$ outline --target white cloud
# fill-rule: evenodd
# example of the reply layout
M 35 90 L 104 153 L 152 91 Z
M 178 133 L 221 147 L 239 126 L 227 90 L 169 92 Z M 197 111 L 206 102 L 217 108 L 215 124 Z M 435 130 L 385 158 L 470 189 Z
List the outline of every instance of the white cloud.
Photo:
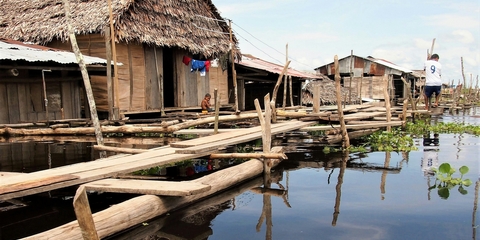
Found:
M 453 32 L 452 31 L 452 36 L 457 39 L 458 39 L 459 42 L 467 44 L 469 43 L 473 43 L 475 40 L 475 39 L 472 33 L 466 30 L 457 30 Z
M 442 14 L 440 15 L 426 16 L 424 17 L 428 25 L 443 27 L 458 29 L 478 29 L 480 26 L 480 22 L 478 18 L 472 17 L 467 15 L 451 14 Z

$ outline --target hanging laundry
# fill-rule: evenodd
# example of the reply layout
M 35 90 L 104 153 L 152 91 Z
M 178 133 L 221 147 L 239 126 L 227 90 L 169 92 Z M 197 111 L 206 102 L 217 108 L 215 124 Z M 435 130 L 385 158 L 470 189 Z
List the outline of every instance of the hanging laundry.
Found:
M 209 71 L 210 65 L 210 61 L 205 61 L 192 59 L 191 62 L 191 72 L 198 71 L 200 72 L 200 76 L 206 76 L 206 72 Z
M 183 58 L 182 62 L 186 65 L 188 66 L 189 65 L 191 60 L 193 60 L 189 57 L 185 56 L 183 56 Z

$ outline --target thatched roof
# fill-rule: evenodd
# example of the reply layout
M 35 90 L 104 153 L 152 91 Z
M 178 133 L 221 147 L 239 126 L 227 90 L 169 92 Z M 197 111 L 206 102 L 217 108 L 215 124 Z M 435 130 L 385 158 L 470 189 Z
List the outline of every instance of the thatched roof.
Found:
M 211 0 L 112 0 L 113 15 L 116 40 L 120 42 L 139 42 L 153 45 L 169 47 L 178 47 L 189 51 L 194 54 L 199 54 L 209 57 L 229 51 L 229 35 L 228 24 L 221 17 Z M 62 0 L 0 0 L 0 37 L 43 45 L 55 39 L 66 41 L 68 37 L 64 6 Z M 73 24 L 76 34 L 104 33 L 104 28 L 109 25 L 109 9 L 107 0 L 69 0 Z

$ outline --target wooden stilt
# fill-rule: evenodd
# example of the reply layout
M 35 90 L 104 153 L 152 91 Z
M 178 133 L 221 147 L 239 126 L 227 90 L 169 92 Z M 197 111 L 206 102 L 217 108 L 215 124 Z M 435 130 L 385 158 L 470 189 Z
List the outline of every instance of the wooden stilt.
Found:
M 341 127 L 343 143 L 342 145 L 344 149 L 346 149 L 351 146 L 350 145 L 349 137 L 347 131 L 345 122 L 344 117 L 342 105 L 342 100 L 340 78 L 339 68 L 338 57 L 339 56 L 335 55 L 334 60 L 335 74 L 335 78 L 336 94 L 338 111 L 339 119 Z
M 97 145 L 103 145 L 103 137 L 100 124 L 98 118 L 95 101 L 94 98 L 88 73 L 84 62 L 83 57 L 78 46 L 74 32 L 71 23 L 70 9 L 69 0 L 64 0 L 64 6 L 68 25 L 68 29 L 70 41 L 82 74 L 84 85 L 86 92 L 91 114 L 91 116 L 95 129 L 95 134 L 97 141 Z M 100 152 L 100 157 L 102 158 L 106 157 L 106 152 Z

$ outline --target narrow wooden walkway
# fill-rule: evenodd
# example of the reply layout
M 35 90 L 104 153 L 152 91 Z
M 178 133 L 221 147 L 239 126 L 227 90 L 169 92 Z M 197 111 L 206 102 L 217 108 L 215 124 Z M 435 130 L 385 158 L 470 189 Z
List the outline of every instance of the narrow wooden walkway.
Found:
M 19 175 L 0 177 L 0 200 L 5 200 L 39 193 L 95 181 L 108 178 L 112 178 L 119 174 L 124 174 L 153 167 L 206 156 L 216 152 L 220 148 L 261 138 L 261 126 L 258 127 L 248 128 L 243 131 L 238 130 L 233 133 L 226 132 L 195 139 L 184 141 L 166 146 L 152 149 L 147 152 L 133 155 L 116 155 L 111 157 L 90 162 L 81 163 L 45 170 Z M 289 121 L 275 124 L 272 124 L 271 131 L 273 135 L 298 129 L 315 124 L 314 122 Z M 147 189 L 144 191 L 151 191 Z

